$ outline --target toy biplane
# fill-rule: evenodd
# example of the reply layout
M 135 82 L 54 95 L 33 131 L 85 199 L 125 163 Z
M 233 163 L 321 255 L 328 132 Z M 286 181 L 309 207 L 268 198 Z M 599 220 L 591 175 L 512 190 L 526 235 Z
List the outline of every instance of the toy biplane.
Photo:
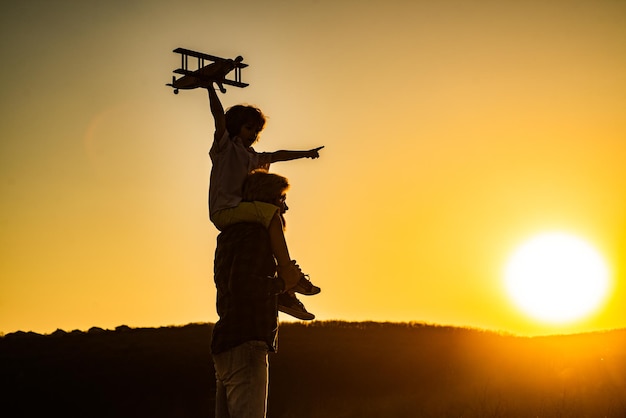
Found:
M 172 78 L 172 83 L 165 84 L 174 89 L 173 93 L 178 94 L 179 89 L 193 89 L 201 87 L 210 87 L 212 83 L 216 83 L 223 94 L 227 90 L 222 86 L 225 84 L 237 87 L 243 88 L 250 85 L 241 81 L 241 70 L 249 65 L 243 63 L 243 57 L 239 56 L 233 60 L 223 58 L 182 48 L 177 48 L 172 52 L 181 54 L 181 67 L 172 71 L 183 76 L 177 79 L 175 75 Z M 189 70 L 189 57 L 197 58 L 197 66 L 195 70 Z M 234 79 L 225 78 L 234 69 Z

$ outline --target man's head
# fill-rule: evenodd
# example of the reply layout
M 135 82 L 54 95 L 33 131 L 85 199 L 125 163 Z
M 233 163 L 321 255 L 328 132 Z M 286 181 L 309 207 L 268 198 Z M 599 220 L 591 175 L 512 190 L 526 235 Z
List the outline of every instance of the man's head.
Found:
M 258 169 L 249 174 L 244 184 L 242 197 L 244 201 L 258 201 L 272 204 L 279 207 L 279 213 L 283 226 L 286 227 L 286 221 L 283 215 L 288 209 L 286 202 L 286 193 L 290 186 L 288 182 L 287 178 L 274 173 L 270 173 L 262 169 Z
M 288 209 L 285 201 L 286 193 L 290 186 L 286 177 L 274 173 L 270 173 L 262 169 L 258 169 L 249 174 L 244 184 L 242 197 L 244 201 L 258 201 L 273 204 L 281 208 L 281 213 L 283 213 Z

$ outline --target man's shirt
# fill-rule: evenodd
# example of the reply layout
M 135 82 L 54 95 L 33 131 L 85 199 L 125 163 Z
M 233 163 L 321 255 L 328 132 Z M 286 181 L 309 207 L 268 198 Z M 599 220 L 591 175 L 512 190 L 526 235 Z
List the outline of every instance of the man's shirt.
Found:
M 214 278 L 217 291 L 216 305 L 219 318 L 214 328 L 211 349 L 214 354 L 228 350 L 247 341 L 266 341 L 269 351 L 276 351 L 277 347 L 278 319 L 277 296 L 284 289 L 284 282 L 276 276 L 276 263 L 271 249 L 268 231 L 259 223 L 239 223 L 226 228 L 217 238 L 214 267 Z

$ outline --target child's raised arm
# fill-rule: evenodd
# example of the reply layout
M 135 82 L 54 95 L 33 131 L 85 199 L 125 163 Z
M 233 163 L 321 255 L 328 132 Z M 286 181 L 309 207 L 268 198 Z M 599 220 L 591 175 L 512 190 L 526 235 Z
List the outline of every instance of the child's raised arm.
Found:
M 319 151 L 325 146 L 321 146 L 307 151 L 299 151 L 281 150 L 271 153 L 270 162 L 275 163 L 273 162 L 288 161 L 303 158 L 309 158 L 314 159 L 319 158 Z
M 214 118 L 215 126 L 214 143 L 218 143 L 224 134 L 226 130 L 226 123 L 224 111 L 223 107 L 212 84 L 207 88 L 209 99 L 211 112 Z

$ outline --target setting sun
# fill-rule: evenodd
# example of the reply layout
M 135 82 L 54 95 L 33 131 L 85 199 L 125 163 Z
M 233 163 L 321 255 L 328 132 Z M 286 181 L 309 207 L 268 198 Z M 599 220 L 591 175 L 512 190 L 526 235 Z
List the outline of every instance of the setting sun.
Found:
M 549 323 L 565 323 L 584 318 L 598 308 L 605 298 L 609 287 L 609 271 L 600 254 L 585 241 L 577 237 L 562 233 L 545 233 L 530 239 L 515 250 L 507 265 L 505 275 L 507 291 L 518 307 L 533 318 Z

